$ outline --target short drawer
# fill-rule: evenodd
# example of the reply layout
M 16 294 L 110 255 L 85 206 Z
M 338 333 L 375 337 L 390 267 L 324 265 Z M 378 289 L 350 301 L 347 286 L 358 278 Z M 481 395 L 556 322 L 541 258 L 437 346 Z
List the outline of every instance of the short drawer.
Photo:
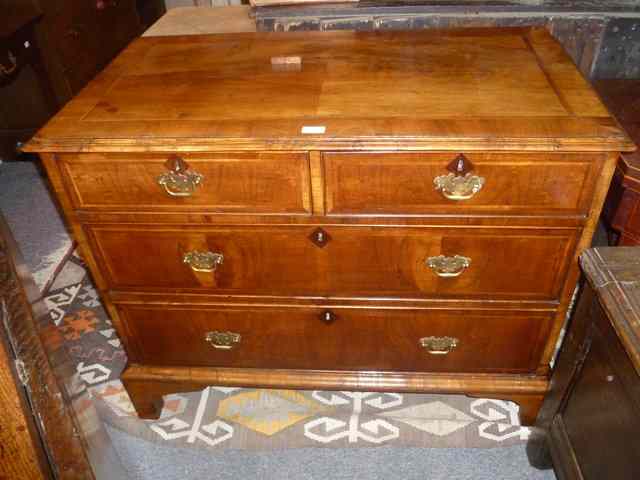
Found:
M 557 230 L 423 227 L 289 226 L 267 227 L 262 226 L 190 227 L 171 229 L 149 226 L 124 227 L 104 225 L 87 229 L 108 282 L 113 289 L 192 289 L 225 294 L 341 297 L 397 297 L 401 298 L 446 297 L 469 297 L 554 299 L 558 297 L 576 239 L 576 231 L 568 229 Z
M 74 206 L 81 209 L 108 209 L 114 211 L 201 211 L 229 213 L 264 213 L 309 214 L 311 207 L 309 168 L 307 155 L 298 153 L 259 153 L 232 153 L 190 154 L 179 157 L 174 155 L 91 154 L 67 155 L 62 158 L 61 167 L 70 190 Z
M 605 157 L 600 154 L 572 154 L 476 153 L 327 153 L 323 155 L 325 174 L 325 205 L 329 215 L 412 215 L 445 213 L 468 214 L 494 213 L 499 214 L 523 214 L 572 215 L 588 212 L 592 193 L 600 166 Z M 459 174 L 451 171 L 453 164 L 461 168 Z
M 533 372 L 537 367 L 546 336 L 551 324 L 551 314 L 538 312 L 443 310 L 413 310 L 376 308 L 250 307 L 203 307 L 149 306 L 128 304 L 117 307 L 133 339 L 132 362 L 156 365 L 169 365 L 311 369 L 420 371 L 445 372 Z

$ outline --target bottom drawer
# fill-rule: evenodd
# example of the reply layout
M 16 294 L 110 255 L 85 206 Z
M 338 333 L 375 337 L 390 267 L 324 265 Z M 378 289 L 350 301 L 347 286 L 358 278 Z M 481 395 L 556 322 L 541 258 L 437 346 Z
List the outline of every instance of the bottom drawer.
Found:
M 379 370 L 445 372 L 533 372 L 537 367 L 552 320 L 552 312 L 540 312 L 372 308 L 256 307 L 199 307 L 151 306 L 126 304 L 117 306 L 131 336 L 129 353 L 132 361 L 145 364 L 166 365 L 344 370 Z

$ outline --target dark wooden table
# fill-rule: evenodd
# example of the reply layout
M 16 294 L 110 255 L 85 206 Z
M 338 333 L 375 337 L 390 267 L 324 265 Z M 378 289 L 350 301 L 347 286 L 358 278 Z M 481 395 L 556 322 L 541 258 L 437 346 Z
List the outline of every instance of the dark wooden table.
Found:
M 546 397 L 538 420 L 539 424 L 547 429 L 549 444 L 556 474 L 559 479 L 612 480 L 640 479 L 640 442 L 637 437 L 640 430 L 640 247 L 599 247 L 585 252 L 580 259 L 587 283 L 570 326 L 551 381 L 550 394 Z

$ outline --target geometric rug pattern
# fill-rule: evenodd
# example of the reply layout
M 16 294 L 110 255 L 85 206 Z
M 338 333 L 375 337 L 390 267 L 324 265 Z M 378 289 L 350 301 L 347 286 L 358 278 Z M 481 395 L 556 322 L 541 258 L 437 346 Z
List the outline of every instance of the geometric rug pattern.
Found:
M 75 251 L 65 262 L 44 297 L 52 319 L 62 333 L 79 376 L 92 393 L 103 421 L 116 428 L 149 441 L 183 448 L 265 450 L 311 447 L 373 447 L 383 445 L 437 448 L 471 447 L 492 448 L 523 443 L 530 437 L 531 429 L 518 425 L 518 406 L 512 402 L 452 395 L 379 393 L 373 392 L 317 391 L 211 387 L 198 392 L 188 392 L 166 396 L 161 417 L 157 420 L 139 420 L 119 377 L 126 363 L 126 354 L 92 283 L 82 259 Z

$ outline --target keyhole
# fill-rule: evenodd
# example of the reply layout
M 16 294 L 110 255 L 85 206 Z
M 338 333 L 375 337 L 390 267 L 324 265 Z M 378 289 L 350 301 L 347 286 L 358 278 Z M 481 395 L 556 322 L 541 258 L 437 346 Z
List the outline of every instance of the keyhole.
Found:
M 331 236 L 321 228 L 317 228 L 309 234 L 308 238 L 317 246 L 322 248 L 331 240 Z
M 335 314 L 332 311 L 328 310 L 323 312 L 322 311 L 321 318 L 326 324 L 329 324 L 333 322 L 336 318 Z

